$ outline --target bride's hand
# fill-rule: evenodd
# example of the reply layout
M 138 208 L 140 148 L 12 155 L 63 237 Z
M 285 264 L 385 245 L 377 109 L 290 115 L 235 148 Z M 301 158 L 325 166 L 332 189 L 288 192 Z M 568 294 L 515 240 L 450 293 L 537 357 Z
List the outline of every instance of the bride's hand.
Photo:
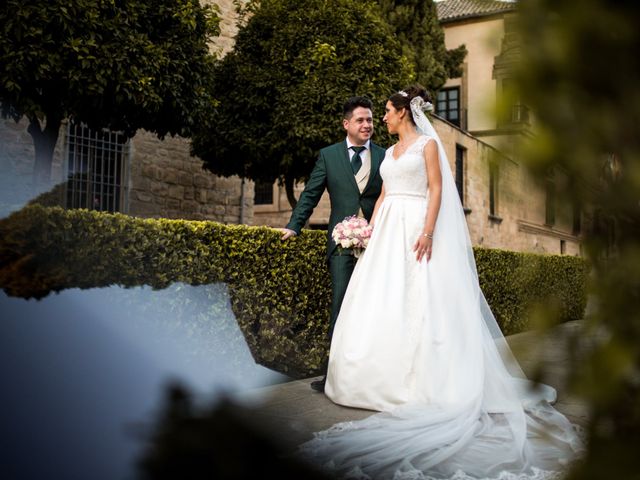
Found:
M 422 258 L 426 256 L 427 263 L 431 259 L 432 249 L 432 239 L 425 236 L 420 236 L 418 240 L 414 243 L 413 251 L 416 252 L 416 258 L 419 263 L 422 259 Z

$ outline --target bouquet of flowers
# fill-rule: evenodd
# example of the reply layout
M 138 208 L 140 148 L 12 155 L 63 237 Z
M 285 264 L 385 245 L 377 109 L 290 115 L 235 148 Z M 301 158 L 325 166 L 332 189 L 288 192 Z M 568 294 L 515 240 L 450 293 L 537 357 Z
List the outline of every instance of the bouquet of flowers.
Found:
M 354 215 L 346 218 L 335 226 L 332 233 L 332 237 L 340 250 L 346 250 L 351 249 L 354 256 L 359 257 L 363 251 L 367 246 L 372 233 L 372 228 L 365 218 L 358 217 Z

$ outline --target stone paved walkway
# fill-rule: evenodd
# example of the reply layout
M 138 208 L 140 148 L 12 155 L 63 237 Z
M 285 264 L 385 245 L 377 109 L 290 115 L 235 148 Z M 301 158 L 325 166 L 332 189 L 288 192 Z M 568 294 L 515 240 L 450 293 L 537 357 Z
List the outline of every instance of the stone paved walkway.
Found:
M 257 425 L 263 426 L 273 435 L 286 446 L 294 446 L 313 437 L 313 432 L 325 429 L 338 422 L 362 419 L 375 412 L 339 406 L 330 401 L 325 395 L 311 390 L 310 384 L 316 377 L 287 383 L 246 392 L 242 397 L 250 409 Z M 586 406 L 577 399 L 568 395 L 566 382 L 568 373 L 569 355 L 566 345 L 567 338 L 578 333 L 583 325 L 582 321 L 564 323 L 543 335 L 532 332 L 527 332 L 507 337 L 510 346 L 528 377 L 537 379 L 556 388 L 558 392 L 558 399 L 555 406 L 573 422 L 584 426 L 589 418 Z

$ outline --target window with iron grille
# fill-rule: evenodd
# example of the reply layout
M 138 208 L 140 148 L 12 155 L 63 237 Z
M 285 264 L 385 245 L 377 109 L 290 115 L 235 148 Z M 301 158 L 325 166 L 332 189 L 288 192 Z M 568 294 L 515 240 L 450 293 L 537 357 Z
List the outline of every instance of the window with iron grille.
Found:
M 489 205 L 490 215 L 497 216 L 498 194 L 499 172 L 499 168 L 498 164 L 495 160 L 491 160 L 489 164 Z
M 122 134 L 106 130 L 97 131 L 89 129 L 86 125 L 70 121 L 67 132 L 67 179 L 66 204 L 67 208 L 83 208 L 94 210 L 113 212 L 122 212 L 126 210 L 126 173 L 129 157 L 129 141 Z
M 573 206 L 573 220 L 572 233 L 575 235 L 579 235 L 581 232 L 581 209 L 580 204 L 576 201 L 574 201 Z
M 437 95 L 436 110 L 436 114 L 455 125 L 460 126 L 460 87 L 453 87 L 451 88 L 446 88 L 439 91 Z
M 465 153 L 466 149 L 460 145 L 456 144 L 456 152 L 455 175 L 455 181 L 461 203 L 464 205 L 464 173 Z
M 256 181 L 254 185 L 254 205 L 270 205 L 274 203 L 273 186 L 273 182 Z
M 556 187 L 553 173 L 550 173 L 545 180 L 545 224 L 548 226 L 553 226 L 555 222 Z

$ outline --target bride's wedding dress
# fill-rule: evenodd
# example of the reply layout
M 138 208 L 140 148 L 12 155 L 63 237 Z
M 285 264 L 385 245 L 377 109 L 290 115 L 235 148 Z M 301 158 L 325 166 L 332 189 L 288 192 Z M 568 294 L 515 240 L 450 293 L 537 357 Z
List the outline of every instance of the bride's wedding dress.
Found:
M 419 132 L 424 133 L 397 159 L 391 146 L 380 169 L 386 194 L 375 219 L 373 235 L 352 276 L 333 334 L 325 394 L 337 404 L 383 412 L 360 421 L 337 424 L 301 446 L 303 456 L 342 477 L 368 479 L 528 479 L 557 478 L 583 447 L 572 424 L 549 404 L 555 400 L 555 390 L 548 386 L 531 387 L 509 349 L 480 290 L 464 215 L 443 148 L 435 132 L 420 110 Z M 443 180 L 442 200 L 434 234 L 432 260 L 418 263 L 412 248 L 422 231 L 429 197 L 423 149 L 428 141 L 437 141 Z

